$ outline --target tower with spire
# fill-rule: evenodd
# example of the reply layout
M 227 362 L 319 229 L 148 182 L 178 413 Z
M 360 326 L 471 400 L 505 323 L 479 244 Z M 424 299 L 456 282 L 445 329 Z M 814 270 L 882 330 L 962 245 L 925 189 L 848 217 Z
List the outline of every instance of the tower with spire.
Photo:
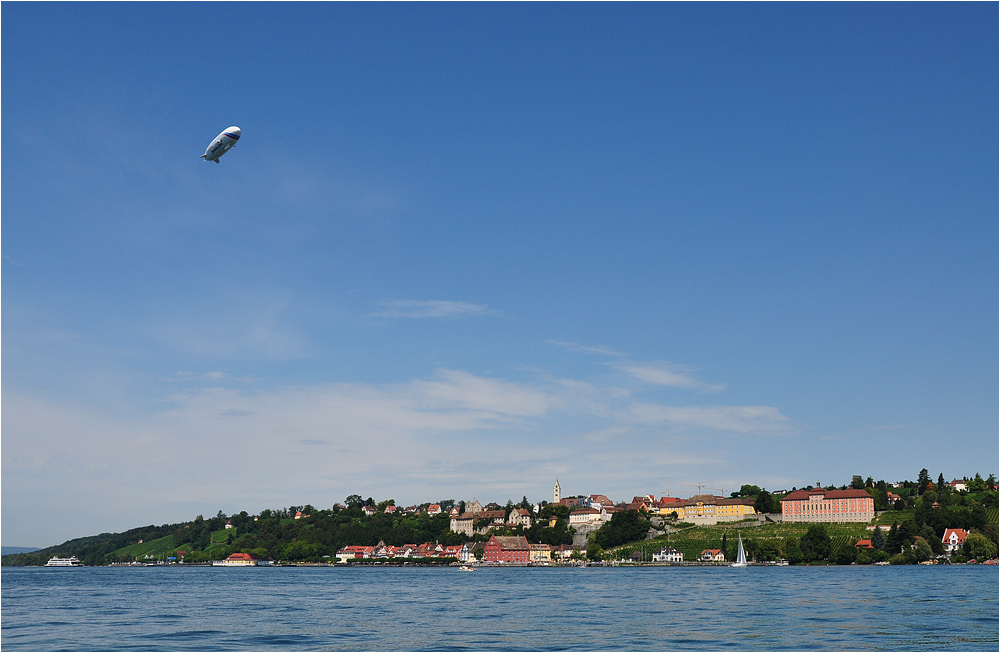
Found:
M 559 484 L 558 479 L 556 479 L 553 491 L 553 503 L 558 504 L 561 499 L 561 489 Z

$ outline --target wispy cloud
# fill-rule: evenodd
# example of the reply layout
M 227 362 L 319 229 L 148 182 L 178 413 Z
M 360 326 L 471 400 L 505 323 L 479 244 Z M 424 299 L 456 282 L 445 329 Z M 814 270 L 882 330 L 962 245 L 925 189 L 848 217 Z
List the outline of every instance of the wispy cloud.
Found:
M 797 430 L 791 420 L 770 406 L 676 406 L 634 402 L 627 390 L 562 378 L 506 379 L 441 368 L 430 376 L 396 383 L 345 382 L 260 389 L 232 388 L 199 374 L 185 375 L 203 385 L 170 394 L 170 408 L 153 414 L 124 416 L 120 410 L 75 409 L 59 401 L 3 392 L 3 492 L 13 505 L 36 505 L 38 496 L 57 509 L 51 532 L 64 539 L 98 529 L 117 530 L 149 519 L 149 501 L 169 495 L 155 521 L 183 520 L 203 511 L 251 509 L 306 501 L 321 505 L 352 493 L 417 501 L 426 498 L 485 496 L 498 499 L 546 496 L 551 477 L 576 474 L 605 493 L 628 495 L 691 466 L 725 465 L 727 452 L 712 447 L 711 454 L 685 444 L 718 433 L 785 434 Z M 113 519 L 86 504 L 89 496 L 110 491 L 130 497 Z M 6 508 L 4 525 L 37 530 L 31 512 L 8 519 Z M 191 458 L 191 449 L 225 453 L 225 464 L 215 455 Z M 247 481 L 245 470 L 267 470 Z
M 503 313 L 488 306 L 463 302 L 440 300 L 413 300 L 395 299 L 378 302 L 382 309 L 369 314 L 369 317 L 394 318 L 454 318 L 478 316 L 503 316 Z
M 725 384 L 709 384 L 696 379 L 692 373 L 698 369 L 688 366 L 675 364 L 665 361 L 652 361 L 648 362 L 624 362 L 611 364 L 613 367 L 628 374 L 637 379 L 646 383 L 684 389 L 696 389 L 708 392 L 716 392 L 725 389 Z
M 629 407 L 622 415 L 625 420 L 635 423 L 651 425 L 660 424 L 670 424 L 678 427 L 701 428 L 740 433 L 755 433 L 788 434 L 797 430 L 794 424 L 776 408 L 768 406 L 666 406 L 654 404 L 637 404 Z
M 603 346 L 598 345 L 594 346 L 590 345 L 584 345 L 577 343 L 564 342 L 551 339 L 546 341 L 547 344 L 561 347 L 574 352 L 597 355 L 618 356 L 623 356 L 624 354 Z

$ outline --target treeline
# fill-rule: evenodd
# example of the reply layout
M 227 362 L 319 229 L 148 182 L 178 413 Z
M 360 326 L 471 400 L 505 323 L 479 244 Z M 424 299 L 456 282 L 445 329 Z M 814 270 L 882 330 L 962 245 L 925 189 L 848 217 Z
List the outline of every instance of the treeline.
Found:
M 88 565 L 100 565 L 105 564 L 106 557 L 114 551 L 142 540 L 147 541 L 164 537 L 172 533 L 179 525 L 166 524 L 158 527 L 152 525 L 134 528 L 120 533 L 104 533 L 70 540 L 59 545 L 28 553 L 13 554 L 2 557 L 3 566 L 20 566 L 43 565 L 53 556 L 67 557 L 75 556 Z
M 142 527 L 115 534 L 106 534 L 72 540 L 57 546 L 30 553 L 3 556 L 3 564 L 15 566 L 42 565 L 54 555 L 65 556 L 75 555 L 89 566 L 132 561 L 132 556 L 114 552 L 137 543 L 170 536 L 169 554 L 191 563 L 224 558 L 234 552 L 254 553 L 271 559 L 293 561 L 321 561 L 335 556 L 336 551 L 348 545 L 372 546 L 380 542 L 394 546 L 435 542 L 445 546 L 488 540 L 491 534 L 526 536 L 531 543 L 572 544 L 573 531 L 566 523 L 568 509 L 562 506 L 546 506 L 530 528 L 497 529 L 486 535 L 478 534 L 471 538 L 450 531 L 450 518 L 446 510 L 454 506 L 454 501 L 441 501 L 442 513 L 393 514 L 383 512 L 392 500 L 376 504 L 370 499 L 364 501 L 356 494 L 347 499 L 347 507 L 335 506 L 328 510 L 320 510 L 308 505 L 263 511 L 255 517 L 245 511 L 229 516 L 221 511 L 214 517 L 207 519 L 200 515 L 190 522 L 170 525 Z M 367 505 L 377 509 L 373 516 L 366 515 L 362 509 Z M 549 518 L 555 518 L 555 525 L 550 525 Z M 225 539 L 212 541 L 219 534 Z M 296 513 L 302 513 L 301 519 L 295 519 Z

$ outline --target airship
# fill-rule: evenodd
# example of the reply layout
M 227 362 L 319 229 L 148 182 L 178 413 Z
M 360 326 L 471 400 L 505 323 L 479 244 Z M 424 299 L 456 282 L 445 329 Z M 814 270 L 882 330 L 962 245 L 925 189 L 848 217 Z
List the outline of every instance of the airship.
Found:
M 213 161 L 219 164 L 219 158 L 231 149 L 239 140 L 241 133 L 240 127 L 232 126 L 226 129 L 215 138 L 210 144 L 206 150 L 205 154 L 200 157 L 207 161 Z

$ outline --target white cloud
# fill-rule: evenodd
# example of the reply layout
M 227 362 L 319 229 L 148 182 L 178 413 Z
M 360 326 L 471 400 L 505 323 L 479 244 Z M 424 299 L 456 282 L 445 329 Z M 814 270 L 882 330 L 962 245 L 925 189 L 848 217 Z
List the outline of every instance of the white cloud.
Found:
M 613 367 L 630 375 L 637 379 L 646 383 L 684 389 L 697 389 L 708 392 L 720 391 L 725 388 L 725 384 L 709 384 L 698 380 L 692 374 L 696 369 L 689 366 L 680 365 L 664 361 L 653 361 L 649 362 L 624 362 L 612 364 Z
M 439 300 L 407 300 L 397 299 L 378 302 L 384 309 L 369 314 L 369 317 L 396 318 L 453 318 L 475 316 L 503 316 L 502 312 L 490 308 L 486 305 L 480 305 L 463 302 Z
M 8 544 L 47 544 L 104 530 L 120 530 L 143 523 L 166 523 L 217 511 L 252 510 L 304 502 L 325 506 L 352 493 L 413 502 L 451 497 L 545 498 L 553 477 L 587 479 L 587 490 L 626 495 L 645 492 L 663 477 L 696 466 L 725 465 L 725 454 L 690 447 L 690 439 L 706 432 L 787 433 L 795 427 L 775 408 L 764 406 L 670 406 L 630 403 L 628 392 L 569 379 L 551 378 L 526 382 L 475 375 L 465 371 L 443 369 L 428 378 L 386 384 L 338 383 L 257 390 L 224 387 L 207 378 L 203 387 L 177 392 L 169 397 L 170 407 L 153 414 L 129 416 L 112 408 L 72 407 L 61 401 L 5 391 L 3 398 L 3 490 L 5 538 Z M 39 523 L 33 511 L 43 512 L 50 518 Z M 113 512 L 106 497 L 116 497 Z
M 623 356 L 623 354 L 606 347 L 598 345 L 594 346 L 584 345 L 577 343 L 564 342 L 550 339 L 546 343 L 564 348 L 568 350 L 580 353 L 613 356 Z
M 758 433 L 787 434 L 797 430 L 794 424 L 776 408 L 768 406 L 669 406 L 635 403 L 622 414 L 624 420 L 634 423 L 651 425 L 668 424 L 679 427 L 708 429 L 740 433 Z

